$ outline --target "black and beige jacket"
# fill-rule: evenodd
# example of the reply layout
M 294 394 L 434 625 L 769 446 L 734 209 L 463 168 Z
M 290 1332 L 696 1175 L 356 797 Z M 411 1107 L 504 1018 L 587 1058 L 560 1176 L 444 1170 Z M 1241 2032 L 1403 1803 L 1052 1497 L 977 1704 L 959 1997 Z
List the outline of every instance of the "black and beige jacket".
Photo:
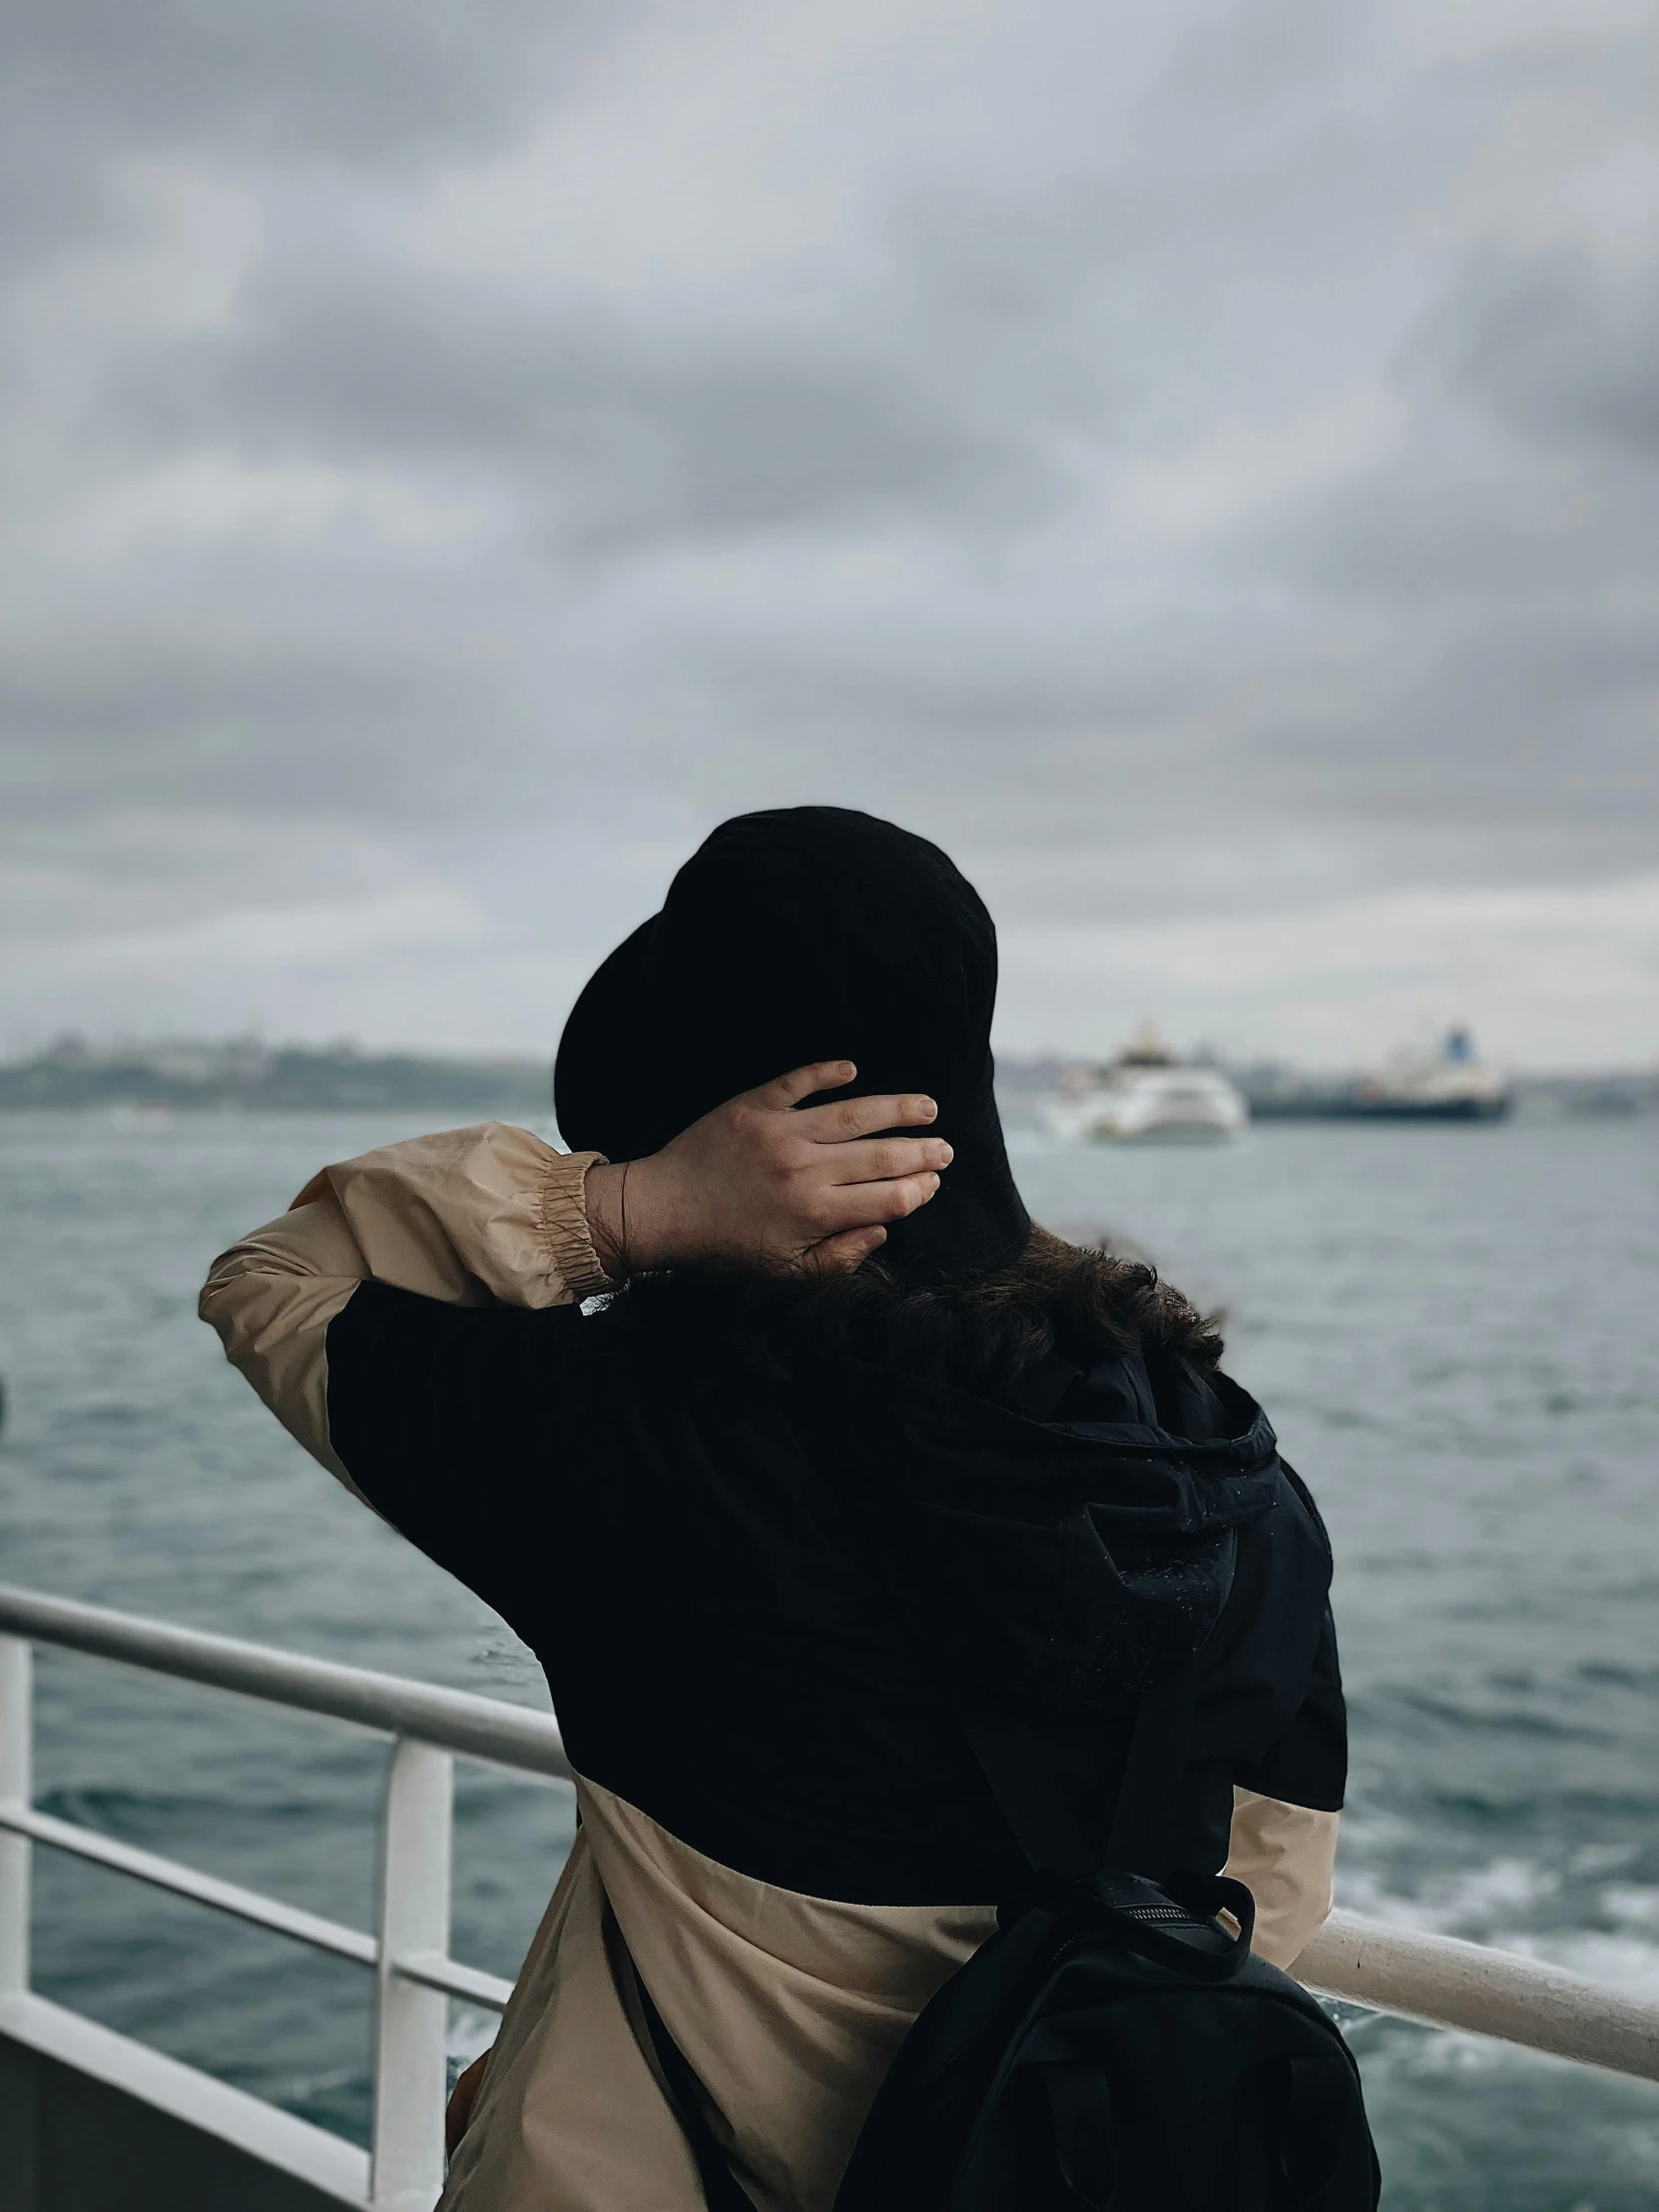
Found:
M 1076 1379 L 1040 1416 L 830 1352 L 777 1370 L 725 1358 L 717 1332 L 666 1333 L 628 1296 L 611 1299 L 586 1228 L 583 1185 L 596 1154 L 560 1155 L 524 1131 L 494 1124 L 390 1146 L 325 1170 L 285 1215 L 239 1242 L 212 1267 L 200 1309 L 265 1402 L 332 1474 L 498 1611 L 543 1663 L 578 1783 L 581 1830 L 518 1981 L 442 2203 L 456 2212 L 694 2212 L 702 2189 L 624 1995 L 617 1932 L 710 2096 L 736 2168 L 761 2212 L 827 2212 L 868 2102 L 916 2011 L 994 1927 L 993 1901 L 1019 1869 L 1007 1831 L 951 1721 L 940 1666 L 1019 1685 L 1093 1835 L 1109 1826 L 1137 1688 L 1197 1647 L 1203 1667 L 1189 1752 L 1169 1795 L 1173 1854 L 1246 1881 L 1258 1899 L 1258 1950 L 1289 1964 L 1326 1918 L 1343 1783 L 1343 1715 L 1328 1608 L 1329 1552 L 1316 1515 L 1254 1404 L 1232 1383 L 1125 1359 Z M 1063 1559 L 1029 1508 L 1037 1496 L 1073 1501 Z M 870 1542 L 886 1545 L 888 1575 L 870 1573 Z

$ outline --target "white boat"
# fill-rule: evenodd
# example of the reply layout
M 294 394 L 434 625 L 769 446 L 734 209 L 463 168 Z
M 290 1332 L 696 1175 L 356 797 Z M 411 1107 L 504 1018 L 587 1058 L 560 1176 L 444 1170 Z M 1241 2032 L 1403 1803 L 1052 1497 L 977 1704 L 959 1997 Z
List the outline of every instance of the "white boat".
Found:
M 1080 1071 L 1062 1084 L 1061 1092 L 1041 1109 L 1042 1122 L 1051 1133 L 1069 1142 L 1212 1143 L 1233 1139 L 1248 1126 L 1249 1110 L 1241 1091 L 1218 1068 L 1182 1063 L 1149 1023 L 1143 1024 L 1124 1052 L 1104 1069 Z

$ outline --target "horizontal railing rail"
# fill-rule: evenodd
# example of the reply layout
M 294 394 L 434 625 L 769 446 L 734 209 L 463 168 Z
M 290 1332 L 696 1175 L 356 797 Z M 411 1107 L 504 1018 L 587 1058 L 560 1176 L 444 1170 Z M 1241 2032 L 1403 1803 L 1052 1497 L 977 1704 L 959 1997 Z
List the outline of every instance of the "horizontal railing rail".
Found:
M 378 1943 L 373 1936 L 125 1843 L 79 1823 L 63 1820 L 21 1805 L 0 1803 L 0 1829 L 179 1895 L 226 1914 L 367 1966 L 378 1963 Z
M 1310 1989 L 1425 2025 L 1474 2033 L 1615 2072 L 1659 2081 L 1659 2003 L 1532 1957 L 1450 1936 L 1406 1929 L 1338 1910 L 1295 1961 L 1293 1971 Z
M 461 1755 L 567 1781 L 573 1775 L 552 1716 L 483 1696 L 287 1652 L 283 1650 L 7 1585 L 0 1585 L 0 1631 L 353 1723 L 381 1733 L 404 1735 Z
M 320 2133 L 297 2124 L 269 2153 L 346 2202 L 383 2207 L 428 2207 L 442 2182 L 441 2121 L 447 1998 L 501 2010 L 511 1984 L 448 1956 L 453 1753 L 559 1781 L 572 1776 L 552 1717 L 485 1698 L 21 1589 L 0 1586 L 0 2027 L 11 2016 L 74 2018 L 29 1997 L 29 1850 L 38 1842 L 369 1967 L 377 1973 L 372 2148 L 359 2182 L 341 2182 L 341 2166 L 305 2148 Z M 358 1725 L 392 1738 L 380 1848 L 379 1930 L 358 1931 L 36 1809 L 30 1784 L 30 1650 L 39 1641 Z M 1606 1987 L 1541 1960 L 1337 1912 L 1295 1964 L 1298 1977 L 1317 1991 L 1426 2024 L 1490 2036 L 1595 2066 L 1659 2081 L 1659 2002 Z

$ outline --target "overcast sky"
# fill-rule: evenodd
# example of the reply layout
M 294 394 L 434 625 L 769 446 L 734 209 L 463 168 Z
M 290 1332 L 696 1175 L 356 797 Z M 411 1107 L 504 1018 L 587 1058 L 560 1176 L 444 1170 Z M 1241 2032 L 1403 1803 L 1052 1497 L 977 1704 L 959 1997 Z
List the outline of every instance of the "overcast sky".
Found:
M 1649 1061 L 1659 1054 L 1659 150 L 1648 0 L 12 0 L 0 127 L 0 616 L 5 747 L 0 1045 L 14 1052 L 70 1027 L 547 1051 L 576 986 L 714 821 L 752 806 L 825 799 L 883 812 L 945 842 L 986 892 L 1004 936 L 1003 1047 L 1105 1050 L 1145 1013 L 1181 1039 L 1337 1062 L 1462 1015 L 1498 1055 L 1533 1066 Z

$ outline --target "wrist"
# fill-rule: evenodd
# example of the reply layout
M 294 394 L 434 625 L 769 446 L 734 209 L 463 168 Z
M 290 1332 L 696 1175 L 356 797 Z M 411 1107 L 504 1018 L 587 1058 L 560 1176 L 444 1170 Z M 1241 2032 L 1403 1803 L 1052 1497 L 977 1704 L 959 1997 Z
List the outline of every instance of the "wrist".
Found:
M 608 1164 L 591 1171 L 587 1180 L 589 1229 L 602 1267 L 613 1282 L 620 1283 L 630 1275 L 669 1266 L 676 1257 L 672 1236 L 672 1168 L 666 1172 L 662 1155 L 650 1155 L 629 1162 Z
M 621 1283 L 629 1271 L 624 1251 L 623 1226 L 624 1181 L 629 1163 L 618 1164 L 602 1163 L 590 1169 L 583 1184 L 588 1231 L 601 1269 L 612 1283 Z

